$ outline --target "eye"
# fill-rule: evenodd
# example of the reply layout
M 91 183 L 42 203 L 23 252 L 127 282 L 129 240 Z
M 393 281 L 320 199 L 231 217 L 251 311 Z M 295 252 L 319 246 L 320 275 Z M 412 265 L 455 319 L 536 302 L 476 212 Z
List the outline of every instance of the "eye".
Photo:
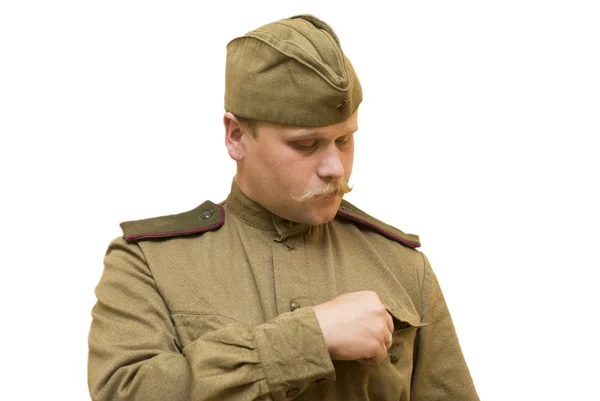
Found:
M 352 136 L 353 135 L 346 135 L 337 139 L 336 138 L 336 143 L 339 144 L 344 144 L 348 142 Z
M 316 148 L 317 144 L 317 140 L 304 140 L 300 141 L 296 141 L 291 144 L 297 149 L 305 151 L 310 151 Z

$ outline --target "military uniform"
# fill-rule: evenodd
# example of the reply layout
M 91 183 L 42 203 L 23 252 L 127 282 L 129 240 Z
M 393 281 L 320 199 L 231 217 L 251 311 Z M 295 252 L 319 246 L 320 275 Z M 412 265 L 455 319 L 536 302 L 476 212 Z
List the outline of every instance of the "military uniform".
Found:
M 344 200 L 336 218 L 329 223 L 312 226 L 285 221 L 246 197 L 234 182 L 230 195 L 223 204 L 204 203 L 198 208 L 184 214 L 121 224 L 125 235 L 111 243 L 105 258 L 105 270 L 96 292 L 98 301 L 93 310 L 93 322 L 90 334 L 89 384 L 93 400 L 323 400 L 478 400 L 456 337 L 452 322 L 436 279 L 425 256 L 415 249 L 420 240 L 372 218 Z M 374 365 L 365 365 L 355 361 L 331 361 L 312 306 L 328 301 L 339 295 L 360 290 L 374 290 L 394 319 L 393 343 L 387 360 Z
M 245 196 L 235 183 L 224 204 L 206 203 L 187 213 L 121 224 L 125 235 L 111 243 L 105 258 L 105 270 L 96 291 L 97 298 L 89 338 L 89 388 L 94 401 L 290 400 L 350 401 L 355 400 L 477 400 L 476 394 L 438 283 L 424 255 L 416 250 L 419 240 L 377 220 L 344 201 L 334 219 L 325 224 L 309 225 L 284 220 Z M 331 27 L 313 16 L 305 15 L 270 23 L 228 43 L 224 108 L 233 115 L 259 121 L 305 127 L 317 127 L 340 123 L 354 115 L 363 97 L 360 82 Z M 313 307 L 333 299 L 339 295 L 363 290 L 375 291 L 395 322 L 387 360 L 369 366 L 355 361 L 332 361 Z

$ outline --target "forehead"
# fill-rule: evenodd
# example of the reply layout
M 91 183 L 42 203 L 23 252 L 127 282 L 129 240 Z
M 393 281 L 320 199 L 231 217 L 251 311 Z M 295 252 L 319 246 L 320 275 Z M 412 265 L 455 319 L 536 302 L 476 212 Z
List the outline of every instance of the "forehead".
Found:
M 294 126 L 268 123 L 261 123 L 260 126 L 266 131 L 276 133 L 281 137 L 288 139 L 307 137 L 323 137 L 347 135 L 354 133 L 358 130 L 357 113 L 355 112 L 352 116 L 343 122 L 327 126 L 313 127 Z

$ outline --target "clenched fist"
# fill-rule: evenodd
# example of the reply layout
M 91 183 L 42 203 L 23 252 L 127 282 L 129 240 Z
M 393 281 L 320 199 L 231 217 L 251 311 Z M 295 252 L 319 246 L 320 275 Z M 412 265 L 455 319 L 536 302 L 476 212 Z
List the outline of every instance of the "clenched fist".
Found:
M 391 334 L 393 330 L 393 320 L 375 292 L 369 291 L 356 292 L 344 294 L 328 302 L 313 307 L 316 316 L 319 323 L 332 360 L 357 360 L 364 363 L 376 363 L 386 359 L 388 349 L 392 346 Z

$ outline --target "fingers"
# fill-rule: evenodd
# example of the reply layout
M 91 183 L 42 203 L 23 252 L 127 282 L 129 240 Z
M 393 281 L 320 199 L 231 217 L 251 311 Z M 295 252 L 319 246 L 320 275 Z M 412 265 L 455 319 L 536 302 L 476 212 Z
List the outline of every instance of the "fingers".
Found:
M 371 358 L 376 360 L 376 363 L 380 362 L 384 360 L 388 357 L 388 349 L 387 344 L 382 344 L 381 348 L 379 350 L 378 354 Z M 391 345 L 391 340 L 390 343 Z
M 362 359 L 358 359 L 357 361 L 363 364 L 368 365 L 373 365 L 377 364 L 377 361 L 373 358 L 364 358 Z
M 378 349 L 376 354 L 368 358 L 366 358 L 358 359 L 357 361 L 363 364 L 368 365 L 374 365 L 379 363 L 386 359 L 388 357 L 388 353 L 387 352 L 389 348 L 385 345 L 383 343 L 379 349 Z M 391 340 L 390 343 L 391 345 Z
M 358 360 L 362 363 L 369 364 L 377 363 L 387 358 L 387 352 L 391 347 L 393 342 L 392 335 L 394 328 L 394 320 L 375 292 L 368 291 L 343 294 L 332 300 L 312 307 L 322 332 L 330 355 L 333 360 Z
M 393 338 L 392 333 L 389 333 L 389 336 L 386 342 L 385 341 L 386 350 L 389 350 L 391 347 L 393 343 Z
M 388 350 L 391 348 L 393 342 L 392 339 L 392 333 L 394 332 L 394 328 L 393 319 L 389 312 L 385 311 L 387 312 L 385 318 L 386 324 L 389 331 L 388 338 L 387 336 L 385 342 L 386 350 Z
M 394 326 L 393 319 L 390 313 L 386 311 L 386 316 L 385 321 L 386 319 L 386 324 L 390 333 L 393 333 L 394 329 Z

